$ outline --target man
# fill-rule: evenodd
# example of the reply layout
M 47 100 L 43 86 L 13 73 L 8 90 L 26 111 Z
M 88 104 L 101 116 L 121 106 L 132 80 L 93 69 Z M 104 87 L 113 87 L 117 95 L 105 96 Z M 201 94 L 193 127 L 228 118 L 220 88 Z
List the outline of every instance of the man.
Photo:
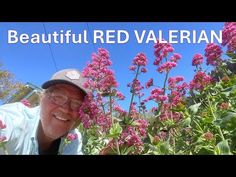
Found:
M 78 111 L 83 101 L 85 96 L 89 91 L 83 87 L 85 80 L 79 71 L 74 69 L 65 69 L 54 74 L 51 79 L 43 84 L 41 88 L 45 89 L 41 96 L 40 105 L 34 108 L 29 108 L 21 103 L 6 104 L 0 107 L 0 118 L 2 129 L 0 126 L 0 137 L 4 137 L 6 143 L 0 143 L 0 154 L 45 154 L 82 154 L 82 140 L 81 135 L 76 128 L 79 121 Z

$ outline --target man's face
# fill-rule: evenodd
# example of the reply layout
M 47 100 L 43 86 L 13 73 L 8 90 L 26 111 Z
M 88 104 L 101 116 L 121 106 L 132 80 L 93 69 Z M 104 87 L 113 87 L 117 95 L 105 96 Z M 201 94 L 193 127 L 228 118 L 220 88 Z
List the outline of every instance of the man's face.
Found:
M 84 97 L 84 93 L 82 91 L 75 87 L 71 85 L 63 84 L 57 84 L 53 86 L 52 86 L 46 90 L 46 91 L 42 97 L 41 104 L 41 115 L 40 113 L 41 118 L 42 128 L 45 135 L 47 137 L 51 139 L 56 139 L 66 134 L 72 129 L 76 122 L 79 118 L 78 114 L 78 110 L 83 101 Z

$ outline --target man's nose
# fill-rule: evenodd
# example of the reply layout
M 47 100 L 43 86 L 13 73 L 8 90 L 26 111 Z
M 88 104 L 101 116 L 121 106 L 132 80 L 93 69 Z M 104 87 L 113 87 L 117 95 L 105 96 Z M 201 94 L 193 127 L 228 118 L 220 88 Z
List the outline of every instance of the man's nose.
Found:
M 70 105 L 71 105 L 69 100 L 62 106 L 61 107 L 63 111 L 63 112 L 67 114 L 72 113 L 72 110 Z

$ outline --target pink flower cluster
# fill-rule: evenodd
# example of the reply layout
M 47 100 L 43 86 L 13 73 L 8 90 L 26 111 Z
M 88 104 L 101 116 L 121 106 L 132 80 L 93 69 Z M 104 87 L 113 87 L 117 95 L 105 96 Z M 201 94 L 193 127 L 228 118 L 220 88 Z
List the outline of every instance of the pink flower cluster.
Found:
M 163 90 L 159 88 L 156 88 L 151 91 L 151 95 L 146 99 L 150 100 L 154 100 L 156 102 L 163 102 L 167 100 L 169 98 L 165 95 L 164 94 L 163 96 L 164 92 Z
M 140 53 L 138 53 L 133 60 L 133 63 L 131 64 L 138 66 L 146 66 L 147 64 L 147 59 L 145 55 L 146 54 Z
M 161 131 L 156 135 L 154 136 L 153 140 L 153 144 L 156 144 L 154 145 L 158 144 L 161 140 L 164 141 L 165 141 L 167 137 L 167 133 L 163 131 Z
M 139 72 L 139 69 L 142 65 L 143 67 L 141 68 L 141 72 L 144 73 L 148 72 L 146 71 L 148 70 L 144 67 L 147 65 L 147 59 L 145 55 L 146 54 L 140 53 L 138 53 L 135 57 L 132 62 L 132 64 L 129 68 L 129 70 L 134 71 L 136 71 L 137 68 Z
M 0 130 L 3 129 L 7 128 L 6 127 L 6 124 L 3 123 L 1 119 L 0 120 Z M 6 136 L 0 136 L 0 143 L 5 141 L 6 140 Z
M 31 104 L 28 100 L 24 99 L 20 101 L 21 103 L 28 107 L 31 107 Z
M 192 90 L 194 89 L 200 91 L 202 90 L 208 85 L 212 82 L 212 78 L 204 72 L 202 71 L 200 71 L 196 73 L 193 80 L 190 83 L 190 89 Z
M 184 80 L 184 77 L 180 76 L 176 76 L 174 77 L 170 77 L 168 80 L 169 89 L 170 88 L 172 89 L 175 88 L 178 83 Z
M 213 140 L 214 136 L 211 132 L 207 132 L 203 134 L 204 139 L 208 141 L 209 141 Z
M 176 90 L 179 94 L 184 95 L 186 94 L 187 89 L 189 89 L 189 85 L 185 82 L 183 82 L 183 83 L 177 86 L 176 85 Z
M 89 88 L 92 90 L 97 90 L 101 92 L 109 93 L 109 92 L 113 87 L 117 87 L 118 85 L 115 79 L 113 71 L 109 69 L 109 65 L 110 67 L 112 63 L 111 62 L 109 54 L 107 50 L 100 48 L 98 50 L 98 54 L 94 53 L 92 56 L 92 62 L 87 64 L 82 73 L 85 78 L 87 78 L 87 81 L 84 86 L 87 88 Z
M 138 119 L 133 123 L 136 125 L 132 126 L 127 126 L 127 128 L 123 130 L 119 139 L 118 142 L 120 146 L 125 145 L 129 146 L 134 146 L 135 150 L 133 153 L 136 154 L 138 154 L 142 152 L 143 150 L 143 143 L 142 139 L 146 137 L 147 135 L 147 131 L 148 123 L 146 120 L 142 119 Z
M 125 97 L 121 92 L 117 91 L 116 93 L 116 97 L 120 100 L 124 100 L 125 98 Z
M 141 138 L 139 134 L 136 132 L 134 127 L 130 126 L 122 132 L 120 137 L 118 141 L 119 145 L 119 146 L 126 145 L 129 147 L 132 146 L 134 147 L 136 152 L 132 152 L 132 153 L 136 153 L 137 154 L 142 152 L 143 150 L 143 143 Z
M 5 129 L 6 127 L 7 126 L 3 123 L 1 119 L 0 120 L 0 129 Z
M 134 121 L 136 125 L 136 128 L 141 136 L 144 137 L 146 137 L 147 133 L 148 121 L 144 119 L 139 119 Z
M 158 68 L 157 70 L 159 73 L 168 72 L 173 68 L 177 66 L 176 62 L 167 62 L 165 63 Z
M 173 56 L 170 57 L 170 61 L 177 63 L 178 61 L 179 60 L 183 57 L 179 54 L 178 53 L 174 53 Z
M 72 141 L 77 139 L 78 138 L 77 134 L 73 133 L 69 133 L 66 138 L 68 139 L 66 140 Z
M 212 43 L 211 44 L 207 44 L 206 48 L 205 49 L 205 57 L 207 58 L 207 62 L 206 64 L 208 65 L 217 66 L 221 63 L 222 59 L 220 58 L 222 53 L 223 53 L 223 52 L 220 46 L 216 44 Z
M 100 108 L 101 102 L 100 104 L 99 99 L 95 100 L 94 101 L 93 96 L 92 94 L 88 94 L 85 98 L 84 102 L 83 103 L 80 108 L 79 113 L 80 118 L 82 123 L 85 128 L 89 128 L 94 125 L 98 125 L 101 126 L 104 131 L 106 131 L 110 128 L 111 124 L 111 118 L 107 115 L 104 114 Z
M 130 113 L 130 117 L 133 119 L 135 119 L 139 117 L 138 111 L 137 110 L 135 106 L 135 105 L 138 103 L 134 102 L 131 104 Z
M 223 29 L 222 34 L 222 44 L 223 46 L 227 45 L 227 52 L 229 52 L 233 53 L 236 49 L 236 22 L 226 22 Z
M 149 87 L 153 86 L 153 78 L 149 79 L 145 84 L 145 86 L 148 90 Z
M 157 42 L 154 46 L 154 53 L 156 57 L 153 64 L 158 66 L 158 67 L 157 71 L 161 73 L 164 72 L 168 72 L 174 67 L 176 67 L 178 60 L 182 59 L 181 58 L 181 55 L 176 53 L 173 54 L 173 56 L 171 56 L 169 61 L 167 61 L 167 58 L 168 54 L 174 51 L 174 49 L 171 44 L 167 43 L 159 43 L 158 39 Z M 164 57 L 166 61 L 161 66 L 159 65 L 163 62 L 162 61 Z
M 182 93 L 177 91 L 178 90 L 172 90 L 170 95 L 169 96 L 169 101 L 173 106 L 177 106 L 178 104 L 182 102 L 183 98 L 184 93 L 183 95 Z
M 158 39 L 157 42 L 154 46 L 154 53 L 157 58 L 161 58 L 162 60 L 162 58 L 167 56 L 169 52 L 170 53 L 174 51 L 174 49 L 170 43 L 160 43 Z
M 184 82 L 181 84 L 178 83 L 182 81 L 185 79 L 181 76 L 177 76 L 175 77 L 170 77 L 168 80 L 168 84 L 169 88 L 171 91 L 172 92 L 168 95 L 169 99 L 169 103 L 173 106 L 177 106 L 183 99 L 184 94 L 185 95 L 187 90 L 189 87 L 187 83 L 185 82 Z
M 171 119 L 177 122 L 178 121 L 184 116 L 181 113 L 173 111 L 173 108 L 177 106 L 181 103 L 183 102 L 184 96 L 186 93 L 186 91 L 189 87 L 187 83 L 185 82 L 184 82 L 181 84 L 178 83 L 182 81 L 185 79 L 181 76 L 175 76 L 177 77 L 172 77 L 168 79 L 168 83 L 170 91 L 167 98 L 167 96 L 165 96 L 165 100 L 167 100 L 167 102 L 164 102 L 162 105 L 160 112 L 161 112 L 160 117 L 160 121 L 165 121 L 169 119 Z M 159 91 L 152 95 L 155 97 L 157 97 L 157 100 L 159 100 L 158 97 L 163 93 L 159 88 Z
M 131 87 L 131 93 L 133 93 L 137 95 L 141 93 L 140 91 L 145 88 L 143 87 L 138 79 L 134 79 L 131 86 L 131 83 L 130 83 L 126 86 Z
M 120 116 L 126 116 L 127 115 L 127 111 L 126 111 L 119 106 L 120 105 L 116 105 L 112 108 L 120 114 Z
M 195 54 L 192 61 L 192 66 L 194 66 L 201 65 L 203 62 L 203 56 L 200 54 Z
M 228 102 L 222 102 L 219 106 L 220 109 L 225 110 L 229 109 L 230 105 Z
M 160 121 L 164 121 L 163 122 L 170 119 L 171 120 L 175 120 L 173 121 L 178 122 L 183 116 L 180 112 L 176 112 L 172 111 L 172 109 L 174 105 L 171 103 L 164 103 L 161 110 Z

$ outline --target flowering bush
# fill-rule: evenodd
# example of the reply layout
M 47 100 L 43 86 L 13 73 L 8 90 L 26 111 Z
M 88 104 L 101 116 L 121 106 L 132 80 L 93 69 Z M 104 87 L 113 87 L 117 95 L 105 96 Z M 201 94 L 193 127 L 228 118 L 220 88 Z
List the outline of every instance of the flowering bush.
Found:
M 206 46 L 204 54 L 197 53 L 193 55 L 192 64 L 195 68 L 195 75 L 190 83 L 185 82 L 182 76 L 169 77 L 171 70 L 177 66 L 182 55 L 175 53 L 172 44 L 157 42 L 154 46 L 154 51 L 155 59 L 153 63 L 156 67 L 157 73 L 164 75 L 164 82 L 162 87 L 156 87 L 154 83 L 154 79 L 150 78 L 143 86 L 139 79 L 139 75 L 147 73 L 146 68 L 148 61 L 144 53 L 138 53 L 133 60 L 129 70 L 134 73 L 134 79 L 127 85 L 130 89 L 131 97 L 130 104 L 128 110 L 121 108 L 118 103 L 119 100 L 124 100 L 125 96 L 117 90 L 118 85 L 114 73 L 110 68 L 112 64 L 108 50 L 100 48 L 97 53 L 92 54 L 92 59 L 83 70 L 83 75 L 87 80 L 85 87 L 89 88 L 92 92 L 87 97 L 80 110 L 81 119 L 82 123 L 79 128 L 83 134 L 84 140 L 84 154 L 117 154 L 121 155 L 130 154 L 236 154 L 236 74 L 229 69 L 229 65 L 236 62 L 236 23 L 225 23 L 223 30 L 223 41 L 222 45 L 227 47 L 226 55 L 229 57 L 223 60 L 223 47 L 213 43 Z M 202 65 L 205 62 L 213 68 L 211 72 L 207 74 Z M 147 111 L 146 102 L 154 102 L 156 106 Z M 144 97 L 144 89 L 148 89 L 152 87 L 149 96 Z
M 5 147 L 7 141 L 6 140 L 6 136 L 0 134 L 0 148 L 3 148 L 6 155 L 7 153 L 8 155 L 8 153 Z M 0 132 L 1 134 L 1 130 L 5 129 L 6 127 L 6 126 L 0 118 Z
M 147 61 L 145 54 L 139 52 L 128 69 L 136 74 L 132 82 L 128 84 L 131 94 L 130 106 L 127 112 L 117 104 L 117 100 L 126 98 L 117 90 L 117 84 L 113 72 L 108 68 L 112 65 L 109 56 L 109 52 L 104 49 L 99 49 L 97 54 L 93 54 L 92 61 L 84 70 L 84 76 L 88 79 L 87 86 L 93 91 L 90 97 L 93 106 L 89 111 L 87 106 L 86 122 L 82 116 L 83 127 L 85 139 L 85 152 L 89 154 L 194 154 L 235 154 L 236 140 L 236 78 L 235 73 L 229 70 L 229 65 L 236 62 L 235 45 L 236 23 L 225 23 L 223 31 L 223 41 L 222 45 L 227 47 L 226 53 L 229 58 L 223 60 L 223 48 L 216 44 L 208 44 L 205 49 L 205 54 L 198 53 L 193 55 L 192 65 L 195 67 L 195 74 L 191 82 L 187 84 L 182 76 L 169 77 L 171 70 L 178 65 L 178 61 L 182 58 L 180 54 L 174 53 L 174 49 L 171 44 L 157 42 L 154 46 L 154 54 L 156 58 L 153 63 L 157 67 L 156 71 L 161 74 L 164 74 L 164 82 L 162 87 L 154 87 L 154 80 L 152 77 L 146 82 L 144 87 L 137 77 L 142 74 L 147 73 L 146 65 Z M 157 105 L 147 112 L 145 104 L 150 101 L 155 102 Z M 213 68 L 210 73 L 206 73 L 202 65 L 204 61 Z M 152 87 L 150 95 L 144 98 L 143 90 Z M 91 127 L 85 126 L 87 122 L 92 122 Z M 134 103 L 135 98 L 139 101 Z

